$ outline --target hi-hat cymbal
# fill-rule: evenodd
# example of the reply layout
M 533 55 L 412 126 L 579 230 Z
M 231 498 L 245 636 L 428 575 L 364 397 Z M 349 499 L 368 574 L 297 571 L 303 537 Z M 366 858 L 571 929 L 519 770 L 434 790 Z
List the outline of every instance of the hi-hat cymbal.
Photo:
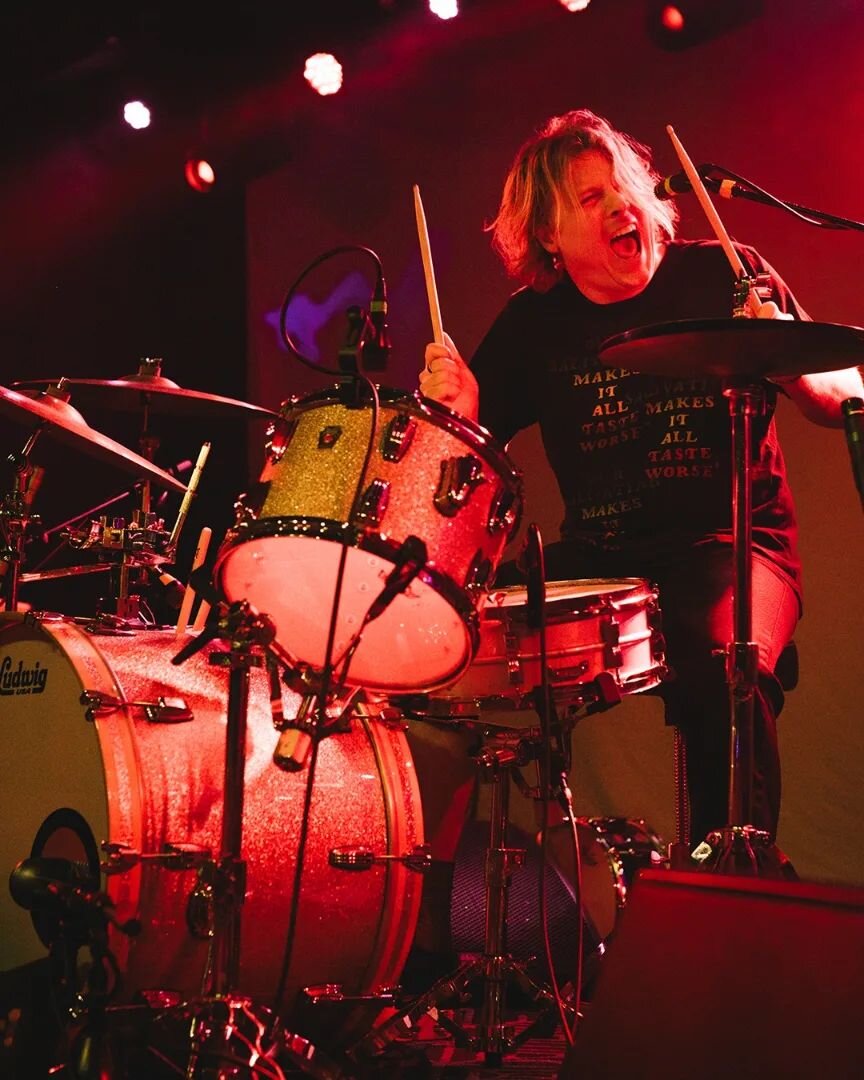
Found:
M 678 321 L 638 327 L 606 339 L 600 346 L 599 354 L 604 364 L 644 373 L 681 377 L 708 374 L 721 377 L 742 377 L 793 376 L 847 368 L 864 363 L 864 329 L 840 324 L 745 318 L 728 318 Z
M 65 443 L 89 455 L 143 479 L 154 481 L 167 488 L 182 492 L 186 490 L 185 486 L 169 474 L 147 460 L 89 426 L 79 412 L 61 397 L 50 395 L 28 396 L 0 385 L 0 413 L 30 432 L 43 426 L 41 437 Z
M 238 400 L 198 391 L 184 389 L 175 382 L 160 375 L 144 374 L 140 373 L 113 380 L 81 379 L 64 379 L 64 386 L 68 388 L 76 404 L 84 408 L 101 408 L 113 411 L 141 413 L 146 407 L 152 415 L 202 416 L 211 419 L 278 419 L 278 414 L 258 406 Z M 58 383 L 59 379 L 16 380 L 12 385 L 18 391 L 43 390 Z

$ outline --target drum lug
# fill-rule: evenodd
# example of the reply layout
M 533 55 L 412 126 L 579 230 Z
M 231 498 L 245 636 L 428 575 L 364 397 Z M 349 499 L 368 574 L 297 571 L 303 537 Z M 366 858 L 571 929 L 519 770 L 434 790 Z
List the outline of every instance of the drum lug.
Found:
M 123 843 L 103 841 L 101 847 L 107 858 L 100 864 L 103 872 L 107 874 L 125 873 L 144 862 L 153 863 L 170 870 L 182 871 L 204 866 L 211 860 L 211 850 L 204 846 L 187 843 L 164 843 L 161 852 L 150 854 L 144 854 L 132 847 Z
M 355 517 L 363 524 L 367 526 L 376 527 L 380 524 L 387 507 L 389 500 L 390 483 L 377 477 L 370 484 L 361 497 Z
M 397 463 L 403 459 L 410 446 L 416 431 L 416 422 L 406 413 L 398 413 L 388 424 L 383 437 L 381 447 L 381 455 L 385 461 Z
M 475 455 L 469 454 L 459 457 L 452 457 L 442 460 L 439 484 L 433 500 L 436 508 L 444 516 L 453 517 L 466 505 L 471 494 L 475 488 L 487 481 L 482 472 L 482 463 Z
M 331 849 L 328 858 L 329 863 L 333 868 L 356 872 L 369 870 L 375 865 L 394 863 L 401 863 L 409 869 L 419 872 L 427 871 L 432 861 L 429 845 L 416 845 L 411 853 L 399 856 L 393 855 L 376 855 L 370 848 L 343 848 Z
M 97 691 L 84 690 L 80 698 L 80 703 L 87 706 L 85 718 L 91 722 L 99 717 L 108 715 L 126 707 L 137 708 L 142 710 L 147 721 L 151 723 L 179 723 L 193 720 L 195 716 L 182 698 L 158 697 L 155 702 L 124 702 L 117 698 Z
M 504 531 L 510 538 L 519 520 L 521 507 L 519 493 L 503 486 L 493 500 L 487 525 L 488 532 L 492 535 Z
M 484 553 L 482 549 L 478 549 L 473 558 L 464 581 L 464 589 L 473 597 L 480 594 L 487 588 L 494 573 L 492 562 Z
M 604 645 L 604 665 L 606 669 L 616 670 L 621 666 L 623 657 L 620 647 L 620 633 L 617 621 L 613 618 L 601 624 L 601 638 Z

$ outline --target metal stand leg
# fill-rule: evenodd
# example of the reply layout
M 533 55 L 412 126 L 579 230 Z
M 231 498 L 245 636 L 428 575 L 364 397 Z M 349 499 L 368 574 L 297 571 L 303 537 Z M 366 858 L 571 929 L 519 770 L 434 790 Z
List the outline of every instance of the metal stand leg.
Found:
M 263 665 L 265 647 L 272 641 L 274 630 L 269 621 L 244 605 L 233 606 L 225 620 L 225 635 L 231 641 L 229 651 L 212 653 L 209 661 L 229 668 L 224 797 L 219 861 L 205 863 L 200 874 L 212 888 L 213 940 L 203 997 L 183 1007 L 190 1017 L 190 1050 L 185 1073 L 187 1080 L 216 1080 L 227 1075 L 272 1077 L 284 1075 L 283 1065 L 326 1080 L 339 1072 L 321 1057 L 310 1043 L 284 1029 L 273 1011 L 236 992 L 239 982 L 242 907 L 246 885 L 246 864 L 242 857 L 242 834 L 248 706 L 251 668 Z
M 764 395 L 761 386 L 730 379 L 723 391 L 729 402 L 733 456 L 733 483 L 732 487 L 734 582 L 734 638 L 726 647 L 726 672 L 730 709 L 730 751 L 729 810 L 727 827 L 709 835 L 705 842 L 710 851 L 701 862 L 703 868 L 720 872 L 776 877 L 788 877 L 788 862 L 776 847 L 770 834 L 752 826 L 753 752 L 753 724 L 754 700 L 758 684 L 758 646 L 752 639 L 752 417 L 763 409 Z
M 485 781 L 492 784 L 489 841 L 485 860 L 486 908 L 484 947 L 482 955 L 460 966 L 455 972 L 440 979 L 424 994 L 361 1040 L 352 1050 L 352 1056 L 359 1061 L 382 1051 L 394 1040 L 412 1031 L 425 1013 L 434 1013 L 437 1024 L 452 1035 L 457 1046 L 483 1053 L 487 1064 L 494 1067 L 501 1064 L 504 1054 L 525 1042 L 558 1005 L 550 989 L 536 983 L 527 975 L 524 965 L 513 960 L 506 952 L 506 921 L 508 892 L 513 868 L 524 864 L 525 850 L 506 847 L 508 821 L 511 768 L 520 763 L 514 750 L 507 747 L 485 747 L 478 760 Z M 438 1011 L 439 1006 L 459 999 L 471 981 L 478 978 L 482 980 L 481 1010 L 476 1034 L 472 1034 Z M 512 980 L 534 1001 L 542 1003 L 543 1011 L 531 1024 L 516 1035 L 505 1019 L 505 999 L 507 987 Z

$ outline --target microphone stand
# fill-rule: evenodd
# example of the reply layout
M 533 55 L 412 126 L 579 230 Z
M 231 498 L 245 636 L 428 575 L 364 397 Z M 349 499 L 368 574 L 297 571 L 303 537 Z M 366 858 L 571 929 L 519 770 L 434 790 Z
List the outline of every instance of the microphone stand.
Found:
M 697 168 L 706 189 L 726 198 L 752 201 L 788 211 L 818 226 L 832 229 L 864 231 L 864 223 L 777 198 L 753 183 L 723 167 L 712 163 L 704 163 Z M 723 174 L 721 178 L 709 175 L 713 171 Z

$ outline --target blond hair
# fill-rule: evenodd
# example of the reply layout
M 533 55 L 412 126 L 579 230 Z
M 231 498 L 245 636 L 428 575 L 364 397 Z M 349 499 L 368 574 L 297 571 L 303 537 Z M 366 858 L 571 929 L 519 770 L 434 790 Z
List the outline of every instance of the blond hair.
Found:
M 548 289 L 560 279 L 562 271 L 538 238 L 538 233 L 555 228 L 562 204 L 572 202 L 569 163 L 586 150 L 599 150 L 610 159 L 615 180 L 624 194 L 644 215 L 659 243 L 666 243 L 674 238 L 678 215 L 674 201 L 662 202 L 655 197 L 654 188 L 660 177 L 653 168 L 649 149 L 589 110 L 583 109 L 553 117 L 520 148 L 507 175 L 497 216 L 486 228 L 492 235 L 493 246 L 501 257 L 510 275 L 540 291 Z

